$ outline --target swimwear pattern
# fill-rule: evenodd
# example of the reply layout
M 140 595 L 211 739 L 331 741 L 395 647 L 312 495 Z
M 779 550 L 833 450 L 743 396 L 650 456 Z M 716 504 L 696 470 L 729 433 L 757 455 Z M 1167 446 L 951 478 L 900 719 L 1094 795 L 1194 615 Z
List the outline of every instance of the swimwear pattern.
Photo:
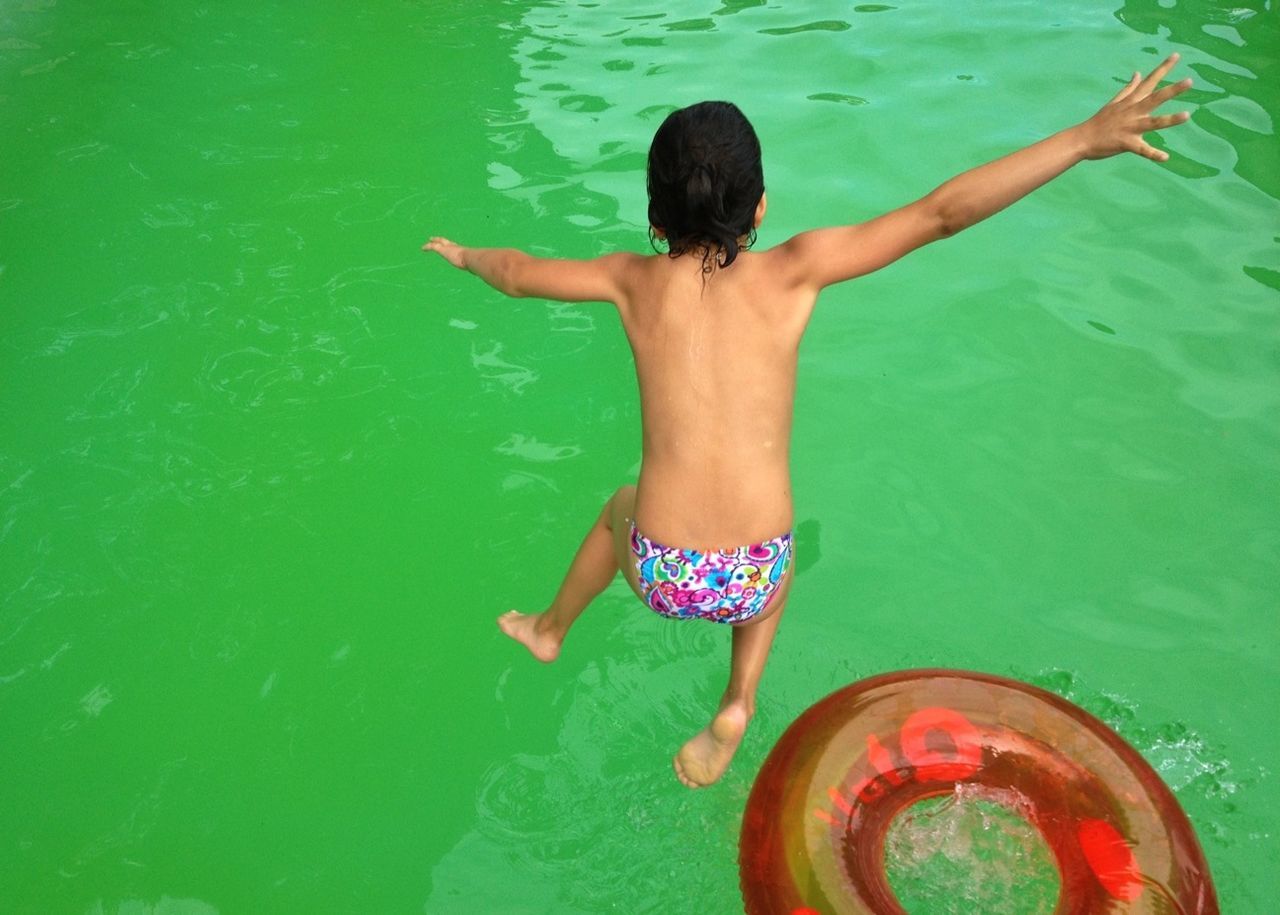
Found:
M 661 615 L 682 619 L 694 618 L 725 623 L 745 622 L 764 610 L 790 565 L 792 554 L 792 535 L 788 533 L 760 544 L 710 552 L 666 547 L 652 541 L 639 532 L 633 522 L 630 529 L 631 543 L 640 587 L 647 606 Z

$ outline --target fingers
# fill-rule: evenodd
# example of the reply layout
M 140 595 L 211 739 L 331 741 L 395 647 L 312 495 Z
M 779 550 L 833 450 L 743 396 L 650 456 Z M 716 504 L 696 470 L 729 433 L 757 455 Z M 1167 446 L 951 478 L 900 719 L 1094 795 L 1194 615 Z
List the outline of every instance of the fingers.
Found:
M 1152 89 L 1157 85 L 1179 60 L 1180 55 L 1175 52 L 1168 57 L 1143 80 L 1135 90 L 1140 97 L 1150 94 Z
M 1168 153 L 1157 149 L 1146 143 L 1139 141 L 1139 143 L 1130 149 L 1137 154 L 1156 162 L 1162 163 L 1167 161 L 1169 157 Z
M 1155 92 L 1151 93 L 1147 100 L 1153 109 L 1169 99 L 1175 97 L 1190 88 L 1193 84 L 1191 78 L 1187 78 L 1175 83 L 1171 84 L 1162 88 Z
M 1162 163 L 1167 162 L 1170 158 L 1169 154 L 1150 145 L 1142 137 L 1143 133 L 1160 130 L 1186 122 L 1191 115 L 1187 112 L 1179 112 L 1168 115 L 1143 118 L 1139 123 L 1141 133 L 1133 137 L 1127 145 L 1129 151 L 1155 162 Z
M 1179 112 L 1171 115 L 1148 117 L 1142 120 L 1140 130 L 1144 132 L 1160 130 L 1186 122 L 1191 115 L 1187 112 Z M 1152 146 L 1144 141 L 1139 134 L 1128 148 L 1133 152 L 1155 162 L 1163 163 L 1169 161 L 1169 154 Z
M 1178 112 L 1178 113 L 1162 116 L 1158 116 L 1147 118 L 1143 126 L 1142 131 L 1159 130 L 1178 125 L 1187 121 L 1191 115 L 1187 112 Z
M 1135 71 L 1132 77 L 1126 85 L 1112 98 L 1108 104 L 1113 104 L 1124 99 L 1130 95 L 1141 79 L 1140 73 Z
M 446 238 L 438 236 L 433 236 L 422 247 L 423 252 L 433 252 L 438 254 L 452 265 L 461 269 L 465 269 L 466 248 Z

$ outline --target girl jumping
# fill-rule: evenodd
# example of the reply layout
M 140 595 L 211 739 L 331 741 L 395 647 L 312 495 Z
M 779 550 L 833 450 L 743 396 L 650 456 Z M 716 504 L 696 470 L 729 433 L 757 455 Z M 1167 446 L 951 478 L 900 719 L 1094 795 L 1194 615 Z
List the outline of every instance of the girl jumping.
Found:
M 664 617 L 725 623 L 733 631 L 729 679 L 719 707 L 707 727 L 687 741 L 673 759 L 676 776 L 689 788 L 710 785 L 725 772 L 754 713 L 757 689 L 790 589 L 795 558 L 789 452 L 799 343 L 822 288 L 870 273 L 931 242 L 953 235 L 1001 210 L 1081 161 L 1132 152 L 1158 162 L 1169 157 L 1144 142 L 1143 133 L 1183 123 L 1189 114 L 1152 115 L 1158 106 L 1189 88 L 1191 79 L 1156 88 L 1178 59 L 1175 53 L 1144 78 L 1138 73 L 1093 117 L 1010 155 L 957 176 L 913 203 L 861 224 L 810 230 L 764 252 L 749 251 L 767 208 L 759 141 L 740 109 L 727 102 L 703 102 L 674 112 L 660 125 L 649 151 L 647 174 L 651 235 L 667 244 L 667 256 L 616 253 L 584 261 L 541 258 L 510 249 L 472 248 L 435 236 L 424 247 L 509 296 L 613 303 L 632 349 L 639 384 L 643 442 L 639 479 L 615 491 L 581 544 L 555 597 L 542 613 L 509 612 L 497 618 L 499 627 L 543 662 L 555 661 L 568 630 L 590 602 L 620 573 L 644 606 Z

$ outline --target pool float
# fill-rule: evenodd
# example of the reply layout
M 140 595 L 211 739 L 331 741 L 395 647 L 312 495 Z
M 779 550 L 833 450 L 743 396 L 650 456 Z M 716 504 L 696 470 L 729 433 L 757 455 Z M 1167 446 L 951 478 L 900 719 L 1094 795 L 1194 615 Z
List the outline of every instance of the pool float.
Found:
M 1182 915 L 1217 915 L 1219 909 L 1207 864 L 1189 822 L 1169 789 L 1139 754 L 1098 719 L 1057 695 L 1017 681 L 984 674 L 946 670 L 913 670 L 871 677 L 839 690 L 810 707 L 785 732 L 767 758 L 753 786 L 745 812 L 740 843 L 741 886 L 747 915 L 906 915 L 887 882 L 884 864 L 885 833 L 896 816 L 918 800 L 953 793 L 960 784 L 1012 806 L 1038 828 L 1055 860 L 1062 884 L 1055 912 L 1064 915 L 1107 913 L 1178 913 Z

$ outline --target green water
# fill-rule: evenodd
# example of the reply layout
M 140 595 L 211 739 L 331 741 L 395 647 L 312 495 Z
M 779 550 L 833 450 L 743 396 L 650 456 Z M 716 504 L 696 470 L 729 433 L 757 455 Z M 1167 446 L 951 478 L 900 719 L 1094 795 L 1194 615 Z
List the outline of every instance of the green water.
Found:
M 1271 2 L 849 3 L 603 3 L 145 4 L 11 0 L 0 5 L 0 912 L 28 913 L 739 912 L 735 842 L 754 772 L 785 725 L 817 698 L 865 674 L 930 664 L 1026 678 L 1072 698 L 1112 724 L 1165 776 L 1198 828 L 1226 912 L 1267 912 L 1277 896 L 1277 662 L 1280 232 L 1276 13 Z M 657 620 L 616 585 L 582 620 L 556 665 L 539 667 L 496 631 L 497 612 L 542 607 L 606 495 L 637 473 L 638 406 L 626 343 L 610 307 L 508 301 L 417 250 L 429 233 L 574 257 L 645 246 L 643 153 L 668 108 L 710 96 L 736 99 L 760 131 L 771 206 L 762 245 L 816 224 L 857 221 L 914 198 L 950 175 L 1089 115 L 1130 71 L 1180 50 L 1192 122 L 1161 139 L 1173 158 L 1163 167 L 1133 157 L 1083 166 L 991 222 L 823 297 L 803 346 L 793 449 L 800 571 L 746 743 L 720 786 L 691 794 L 671 776 L 669 757 L 711 714 L 727 673 L 727 632 Z

